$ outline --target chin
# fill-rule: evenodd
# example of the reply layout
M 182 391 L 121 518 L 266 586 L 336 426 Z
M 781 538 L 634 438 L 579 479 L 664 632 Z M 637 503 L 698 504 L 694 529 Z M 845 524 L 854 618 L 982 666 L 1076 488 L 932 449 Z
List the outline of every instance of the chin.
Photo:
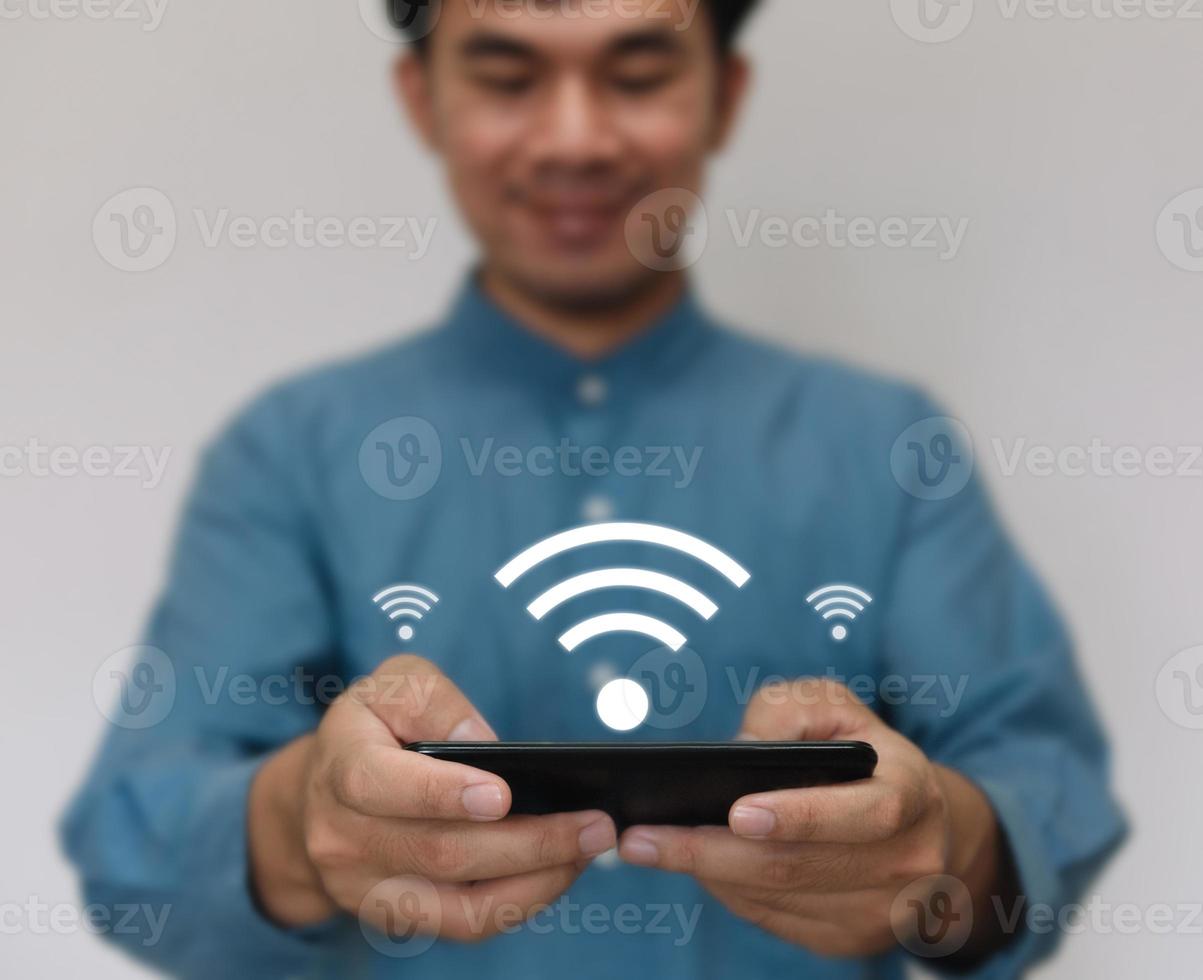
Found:
M 579 262 L 565 259 L 561 256 L 554 260 L 533 265 L 506 263 L 504 267 L 507 274 L 522 290 L 546 303 L 568 310 L 579 311 L 599 310 L 624 305 L 651 287 L 661 275 L 636 262 L 626 253 L 621 261 L 593 259 Z

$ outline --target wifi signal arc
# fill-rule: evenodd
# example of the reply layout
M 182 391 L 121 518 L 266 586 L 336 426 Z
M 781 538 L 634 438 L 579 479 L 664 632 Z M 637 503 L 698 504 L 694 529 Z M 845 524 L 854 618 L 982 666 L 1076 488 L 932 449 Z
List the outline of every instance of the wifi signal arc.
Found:
M 523 551 L 496 573 L 496 580 L 507 589 L 531 569 L 556 556 L 587 545 L 615 542 L 652 544 L 688 555 L 714 569 L 740 589 L 751 578 L 750 573 L 722 551 L 689 534 L 659 525 L 620 522 L 584 526 L 553 535 Z M 590 571 L 561 582 L 544 592 L 527 607 L 533 618 L 540 620 L 571 599 L 600 590 L 623 588 L 644 590 L 673 598 L 688 607 L 702 619 L 709 621 L 718 611 L 718 606 L 699 590 L 671 576 L 646 569 L 620 567 Z M 654 617 L 630 612 L 618 612 L 595 617 L 575 625 L 559 638 L 560 644 L 570 652 L 592 639 L 611 633 L 629 633 L 647 636 L 677 652 L 688 642 L 685 635 L 672 626 Z
M 402 584 L 388 587 L 375 595 L 372 600 L 393 622 L 406 617 L 419 621 L 425 617 L 440 600 L 434 592 L 421 586 L 410 584 Z M 414 632 L 413 627 L 404 624 L 398 632 L 400 639 L 407 641 L 413 638 Z
M 867 592 L 854 586 L 845 584 L 836 584 L 823 587 L 811 593 L 806 600 L 827 622 L 836 619 L 845 619 L 850 622 L 855 621 L 873 599 Z M 837 624 L 832 630 L 832 637 L 838 641 L 846 640 L 848 633 L 847 627 Z

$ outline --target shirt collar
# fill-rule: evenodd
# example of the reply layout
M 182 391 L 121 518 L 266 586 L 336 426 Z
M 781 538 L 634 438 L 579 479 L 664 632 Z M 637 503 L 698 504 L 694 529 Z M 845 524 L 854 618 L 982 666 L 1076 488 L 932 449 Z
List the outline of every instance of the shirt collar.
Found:
M 539 336 L 502 310 L 482 289 L 473 275 L 464 285 L 445 322 L 444 333 L 455 343 L 460 355 L 473 367 L 493 378 L 502 376 L 570 394 L 579 394 L 582 379 L 601 379 L 607 386 L 618 387 L 658 381 L 681 373 L 706 344 L 715 330 L 690 290 L 649 329 L 613 352 L 597 359 L 579 357 Z

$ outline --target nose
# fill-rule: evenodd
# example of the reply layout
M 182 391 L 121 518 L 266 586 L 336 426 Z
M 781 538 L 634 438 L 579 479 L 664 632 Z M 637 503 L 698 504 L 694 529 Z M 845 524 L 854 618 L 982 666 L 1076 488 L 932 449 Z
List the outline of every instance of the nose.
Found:
M 571 76 L 560 79 L 551 91 L 530 137 L 529 147 L 537 162 L 577 168 L 616 161 L 621 155 L 621 140 L 611 112 L 587 78 Z

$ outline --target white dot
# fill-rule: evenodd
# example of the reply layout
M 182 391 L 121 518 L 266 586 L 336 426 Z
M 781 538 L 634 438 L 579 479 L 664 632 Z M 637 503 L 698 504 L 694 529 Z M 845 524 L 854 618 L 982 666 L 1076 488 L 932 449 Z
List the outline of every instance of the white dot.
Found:
M 407 642 L 414 637 L 414 631 L 413 627 L 407 624 L 402 626 L 398 631 L 398 635 L 401 640 Z
M 848 629 L 843 625 L 836 625 L 831 632 L 832 637 L 837 641 L 842 641 L 846 639 L 848 635 Z
M 611 730 L 622 732 L 630 731 L 642 724 L 647 717 L 650 706 L 647 694 L 643 687 L 636 682 L 625 678 L 621 678 L 604 685 L 597 698 L 596 707 L 599 718 Z

